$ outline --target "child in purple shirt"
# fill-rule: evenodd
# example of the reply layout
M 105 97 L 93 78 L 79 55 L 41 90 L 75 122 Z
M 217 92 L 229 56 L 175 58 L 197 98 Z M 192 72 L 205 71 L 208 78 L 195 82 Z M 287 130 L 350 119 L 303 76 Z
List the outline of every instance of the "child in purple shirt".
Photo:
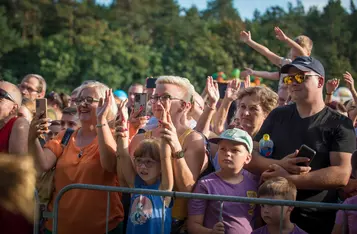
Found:
M 290 217 L 293 207 L 283 206 L 283 218 L 282 232 L 280 232 L 281 206 L 267 205 L 261 205 L 261 216 L 264 221 L 267 225 L 253 231 L 252 234 L 277 234 L 281 233 L 292 234 L 308 234 L 290 221 Z M 259 187 L 258 194 L 260 198 L 270 199 L 285 200 L 290 200 L 295 201 L 296 199 L 297 191 L 296 186 L 285 178 L 281 177 L 277 177 L 266 181 Z
M 194 192 L 208 194 L 247 197 L 257 197 L 258 182 L 246 171 L 242 169 L 244 165 L 250 162 L 253 145 L 252 138 L 244 131 L 236 128 L 234 129 L 229 129 L 224 132 L 217 138 L 208 140 L 213 143 L 218 143 L 219 147 L 218 154 L 218 161 L 221 169 L 202 178 L 195 186 Z M 224 202 L 221 213 L 221 202 L 195 199 L 189 200 L 189 207 L 188 227 L 189 233 L 210 234 L 240 234 L 251 233 L 253 224 L 257 211 L 255 204 L 250 204 L 231 202 Z
M 334 228 L 333 229 L 332 234 L 343 234 L 343 229 L 344 221 L 348 222 L 347 223 L 347 226 L 346 231 L 347 229 L 349 234 L 357 233 L 357 211 L 355 210 L 350 210 L 342 211 L 344 210 L 339 210 L 336 215 L 336 219 Z M 357 205 L 357 196 L 353 196 L 353 197 L 346 199 L 343 204 L 356 205 Z M 346 216 L 346 217 L 343 216 L 347 215 Z

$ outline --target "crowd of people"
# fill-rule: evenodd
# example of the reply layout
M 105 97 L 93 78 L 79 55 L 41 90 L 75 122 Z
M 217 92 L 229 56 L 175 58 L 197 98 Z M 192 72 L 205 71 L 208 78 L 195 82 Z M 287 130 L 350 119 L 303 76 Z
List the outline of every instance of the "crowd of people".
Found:
M 162 76 L 155 78 L 155 87 L 137 83 L 132 84 L 127 93 L 121 90 L 114 91 L 103 83 L 93 80 L 86 81 L 70 94 L 47 92 L 46 81 L 42 76 L 35 74 L 26 75 L 19 84 L 0 81 L 0 151 L 4 154 L 0 160 L 1 191 L 7 188 L 8 193 L 0 194 L 0 233 L 32 233 L 30 216 L 27 206 L 31 197 L 28 192 L 19 197 L 20 189 L 32 192 L 35 188 L 35 176 L 39 182 L 49 172 L 53 173 L 53 185 L 44 210 L 52 211 L 54 198 L 63 187 L 76 183 L 246 197 L 333 203 L 357 204 L 356 157 L 352 156 L 356 149 L 357 109 L 357 96 L 352 75 L 348 72 L 341 74 L 352 95 L 352 99 L 342 103 L 331 99 L 339 84 L 339 79 L 326 80 L 324 66 L 311 55 L 313 46 L 312 40 L 302 34 L 292 41 L 280 28 L 275 27 L 276 37 L 290 47 L 288 56 L 281 57 L 254 41 L 250 32 L 241 31 L 241 40 L 279 67 L 279 72 L 258 71 L 248 68 L 241 74 L 241 78 L 227 81 L 226 89 L 222 96 L 219 89 L 220 84 L 211 77 L 206 78 L 204 91 L 200 95 L 187 78 L 175 76 Z M 71 190 L 64 195 L 59 204 L 58 234 L 105 234 L 107 220 L 110 234 L 161 233 L 163 224 L 165 234 L 195 233 L 204 234 L 232 234 L 243 233 L 266 234 L 289 233 L 293 234 L 312 233 L 324 233 L 343 234 L 343 227 L 347 221 L 347 233 L 357 233 L 357 211 L 340 211 L 300 207 L 262 205 L 153 196 L 145 194 L 124 194 L 112 192 L 110 196 L 110 212 L 107 218 L 107 192 L 93 190 Z M 278 81 L 279 89 L 275 92 L 267 86 L 250 86 L 250 75 Z M 261 155 L 259 143 L 267 134 L 273 145 L 270 155 Z M 42 219 L 41 233 L 52 234 L 53 219 Z M 36 111 L 36 99 L 46 98 L 48 104 L 47 113 Z M 314 158 L 298 152 L 303 144 L 315 151 Z M 138 109 L 136 97 L 146 93 L 147 100 L 146 104 Z M 35 170 L 25 169 L 32 165 L 28 156 L 21 160 L 22 155 L 31 155 Z M 12 156 L 19 161 L 11 161 Z

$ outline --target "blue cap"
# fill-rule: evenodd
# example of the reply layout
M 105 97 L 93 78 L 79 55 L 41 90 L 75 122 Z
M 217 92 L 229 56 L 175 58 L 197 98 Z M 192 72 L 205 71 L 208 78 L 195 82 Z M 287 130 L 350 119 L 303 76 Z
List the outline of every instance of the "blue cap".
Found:
M 223 132 L 219 137 L 209 139 L 209 142 L 216 144 L 218 144 L 219 141 L 224 140 L 228 140 L 241 143 L 245 145 L 250 153 L 252 153 L 253 147 L 253 142 L 251 137 L 246 131 L 236 128 L 232 128 L 234 129 L 228 129 Z
M 119 98 L 119 99 L 124 100 L 128 98 L 128 97 L 125 91 L 121 90 L 116 90 L 112 93 Z
M 309 71 L 313 71 L 320 75 L 320 76 L 325 77 L 325 71 L 323 66 L 320 61 L 314 58 L 305 56 L 299 56 L 301 57 L 297 57 L 292 63 L 284 65 L 281 69 L 281 73 L 287 73 L 288 71 L 291 67 L 295 67 L 300 70 L 303 71 L 307 72 Z

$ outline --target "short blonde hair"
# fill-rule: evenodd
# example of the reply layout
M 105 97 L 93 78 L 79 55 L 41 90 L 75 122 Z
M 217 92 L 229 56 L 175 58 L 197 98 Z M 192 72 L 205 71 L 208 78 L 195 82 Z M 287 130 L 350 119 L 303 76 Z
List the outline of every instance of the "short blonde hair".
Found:
M 310 55 L 313 48 L 313 41 L 308 37 L 304 35 L 301 35 L 297 37 L 293 40 L 298 44 L 302 47 L 302 48 L 307 50 L 308 53 L 309 51 Z
M 281 197 L 285 200 L 291 200 L 295 201 L 296 199 L 297 193 L 297 189 L 295 185 L 290 181 L 285 178 L 281 177 L 276 177 L 266 181 L 259 187 L 258 192 L 258 197 L 266 196 L 277 197 Z
M 258 97 L 260 101 L 260 104 L 264 112 L 268 114 L 277 106 L 278 102 L 278 96 L 274 91 L 267 87 L 263 86 L 256 86 L 254 87 L 249 87 L 241 90 L 239 94 L 238 95 L 238 100 L 240 100 L 246 96 L 250 96 L 254 95 Z
M 160 76 L 156 81 L 156 85 L 161 84 L 172 84 L 177 86 L 183 89 L 184 91 L 184 98 L 183 96 L 184 101 L 192 103 L 192 100 L 193 94 L 195 91 L 193 86 L 187 78 L 185 78 L 177 76 Z
M 80 86 L 80 90 L 77 95 L 77 97 L 79 96 L 84 89 L 90 88 L 95 89 L 99 97 L 104 99 L 105 97 L 105 92 L 110 89 L 109 88 L 108 86 L 102 83 L 98 82 L 91 82 Z M 111 97 L 112 99 L 112 104 L 110 108 L 110 112 L 107 120 L 110 121 L 114 119 L 118 112 L 118 108 L 115 101 L 114 96 L 114 94 L 113 93 Z

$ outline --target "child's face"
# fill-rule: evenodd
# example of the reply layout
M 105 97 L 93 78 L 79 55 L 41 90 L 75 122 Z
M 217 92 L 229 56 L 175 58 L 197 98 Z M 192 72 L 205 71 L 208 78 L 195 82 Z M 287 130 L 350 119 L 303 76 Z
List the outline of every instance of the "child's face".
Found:
M 261 216 L 264 221 L 267 225 L 279 225 L 280 223 L 281 210 L 281 206 L 267 205 L 261 205 Z M 290 221 L 290 213 L 292 212 L 293 208 L 293 207 L 284 206 L 283 209 L 283 220 L 285 219 L 289 219 Z M 279 196 L 262 196 L 259 198 L 267 199 L 282 200 L 285 199 Z
M 148 184 L 154 184 L 157 180 L 161 173 L 161 165 L 159 161 L 156 161 L 150 157 L 145 156 L 147 157 L 139 157 L 134 159 L 135 168 L 138 175 Z
M 249 163 L 251 159 L 251 156 L 244 144 L 228 140 L 221 140 L 219 143 L 218 158 L 221 169 L 228 169 L 236 171 L 240 171 L 243 167 L 244 165 Z

